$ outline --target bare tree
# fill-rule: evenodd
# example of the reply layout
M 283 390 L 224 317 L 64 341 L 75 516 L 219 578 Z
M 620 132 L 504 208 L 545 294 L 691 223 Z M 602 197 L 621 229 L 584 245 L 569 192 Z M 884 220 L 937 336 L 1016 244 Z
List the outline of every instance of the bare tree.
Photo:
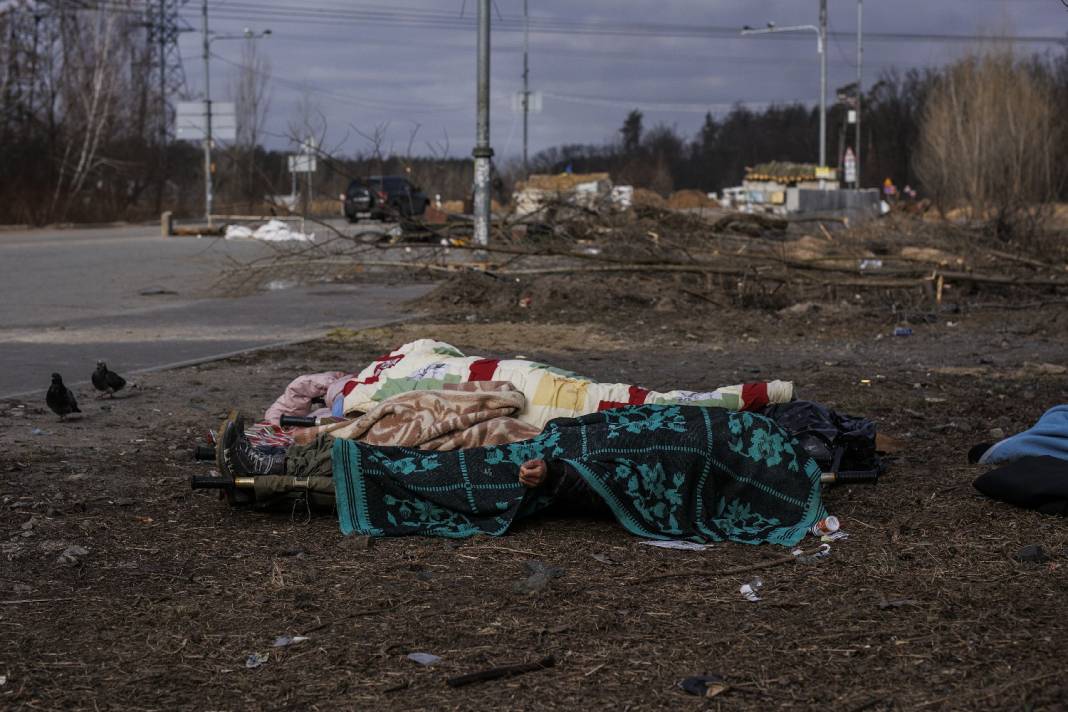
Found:
M 271 100 L 271 80 L 272 72 L 270 59 L 261 54 L 256 40 L 243 43 L 241 66 L 233 90 L 238 124 L 236 146 L 237 158 L 242 170 L 242 192 L 251 213 L 258 196 L 257 156 L 264 133 Z
M 989 222 L 1003 239 L 1036 237 L 1059 187 L 1058 138 L 1061 125 L 1049 87 L 1028 65 L 1017 60 L 1009 49 L 1001 48 L 966 58 L 947 69 L 930 94 L 923 113 L 920 150 L 916 160 L 917 173 L 941 210 L 963 207 L 972 220 Z
M 61 87 L 65 112 L 65 147 L 61 157 L 52 203 L 54 211 L 62 198 L 68 202 L 82 192 L 88 178 L 100 165 L 99 149 L 119 98 L 121 83 L 120 70 L 111 59 L 121 41 L 120 23 L 123 17 L 116 8 L 108 7 L 86 13 L 66 14 L 59 19 L 63 45 L 63 68 Z

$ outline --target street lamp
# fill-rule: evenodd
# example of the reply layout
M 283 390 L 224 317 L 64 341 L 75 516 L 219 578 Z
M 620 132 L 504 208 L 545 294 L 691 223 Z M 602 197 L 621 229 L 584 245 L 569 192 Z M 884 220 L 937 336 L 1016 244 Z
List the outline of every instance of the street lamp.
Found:
M 212 116 L 210 90 L 210 50 L 212 42 L 223 40 L 252 40 L 262 38 L 271 35 L 271 29 L 266 29 L 261 32 L 255 32 L 246 27 L 241 34 L 232 34 L 214 35 L 209 32 L 208 25 L 208 0 L 203 0 L 202 5 L 203 31 L 203 57 L 205 77 L 205 139 L 204 143 L 205 199 L 205 210 L 208 226 L 212 226 L 213 188 L 211 150 L 212 146 Z
M 821 0 L 820 19 L 820 25 L 801 25 L 778 27 L 773 22 L 769 22 L 765 28 L 755 29 L 747 25 L 741 31 L 740 35 L 756 35 L 811 31 L 817 34 L 817 48 L 820 61 L 820 125 L 819 148 L 819 161 L 821 168 L 826 165 L 827 76 L 826 29 L 826 0 Z

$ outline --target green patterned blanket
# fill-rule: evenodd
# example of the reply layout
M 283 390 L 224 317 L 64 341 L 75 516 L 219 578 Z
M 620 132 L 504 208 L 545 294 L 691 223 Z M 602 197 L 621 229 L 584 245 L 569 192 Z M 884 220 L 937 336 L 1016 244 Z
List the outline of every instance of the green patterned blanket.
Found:
M 417 534 L 459 538 L 479 534 L 502 535 L 513 522 L 552 504 L 549 496 L 518 484 L 518 465 L 535 458 L 564 460 L 606 501 L 620 523 L 630 532 L 641 537 L 705 542 L 726 540 L 794 546 L 825 513 L 820 496 L 820 469 L 777 424 L 759 415 L 692 406 L 646 405 L 607 410 L 577 418 L 555 419 L 534 439 L 506 445 L 446 452 L 429 452 L 406 448 L 369 446 L 357 441 L 337 439 L 333 452 L 333 476 L 342 533 L 381 536 Z

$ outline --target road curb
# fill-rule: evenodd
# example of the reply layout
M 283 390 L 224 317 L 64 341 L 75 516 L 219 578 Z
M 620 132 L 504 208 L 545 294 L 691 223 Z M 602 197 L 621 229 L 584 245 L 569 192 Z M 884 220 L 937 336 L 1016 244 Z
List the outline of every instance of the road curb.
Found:
M 332 331 L 340 327 L 334 326 L 318 335 L 271 343 L 209 356 L 164 364 L 135 370 L 125 371 L 124 375 L 131 376 L 185 368 L 228 359 L 243 355 L 265 350 L 282 348 L 304 344 L 324 339 Z M 11 394 L 0 394 L 0 401 L 26 398 L 47 393 L 48 388 L 45 387 Z M 421 315 L 413 315 L 412 317 L 392 320 L 379 324 L 368 324 L 356 329 L 355 334 L 370 329 L 378 329 L 404 323 Z M 72 388 L 91 385 L 91 380 L 87 379 L 81 381 L 67 382 L 68 387 Z

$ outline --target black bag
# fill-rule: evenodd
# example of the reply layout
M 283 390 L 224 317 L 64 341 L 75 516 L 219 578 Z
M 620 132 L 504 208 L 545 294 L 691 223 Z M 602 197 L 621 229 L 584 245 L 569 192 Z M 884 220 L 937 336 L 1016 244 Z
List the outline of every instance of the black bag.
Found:
M 865 418 L 840 414 L 819 403 L 807 401 L 793 401 L 788 403 L 769 405 L 763 413 L 797 438 L 805 452 L 815 459 L 826 474 L 856 473 L 858 481 L 863 474 L 873 481 L 885 470 L 876 449 L 876 424 Z

